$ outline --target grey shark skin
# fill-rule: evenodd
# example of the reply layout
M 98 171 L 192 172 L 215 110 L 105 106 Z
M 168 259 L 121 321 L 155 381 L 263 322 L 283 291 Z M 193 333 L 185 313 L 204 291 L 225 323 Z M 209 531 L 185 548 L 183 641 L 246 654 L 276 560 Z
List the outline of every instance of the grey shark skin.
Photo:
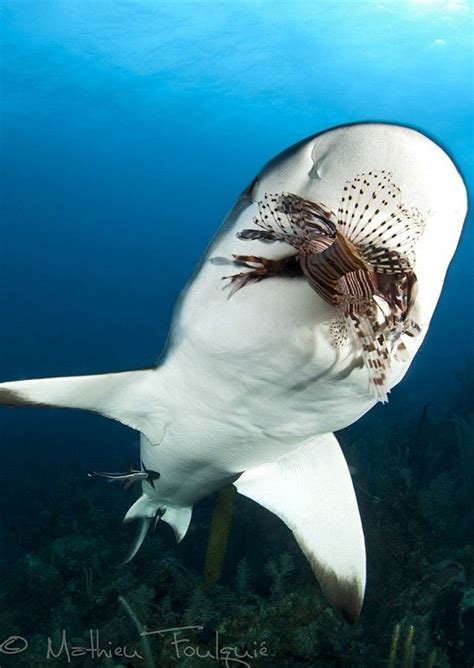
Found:
M 336 311 L 302 278 L 278 276 L 245 287 L 230 298 L 224 277 L 230 274 L 228 262 L 234 253 L 279 259 L 289 254 L 285 243 L 268 244 L 237 235 L 252 227 L 264 194 L 287 192 L 322 204 L 336 213 L 346 181 L 372 170 L 389 171 L 407 206 L 417 208 L 425 219 L 425 229 L 415 248 L 415 270 L 419 285 L 411 314 L 419 328 L 419 336 L 407 338 L 404 359 L 391 357 L 388 381 L 388 390 L 402 380 L 426 334 L 450 262 L 458 241 L 466 212 L 465 185 L 449 157 L 438 145 L 417 131 L 400 126 L 368 123 L 335 128 L 300 142 L 272 160 L 244 192 L 218 232 L 176 307 L 167 348 L 157 368 L 92 376 L 8 382 L 0 385 L 0 402 L 12 405 L 43 405 L 92 410 L 141 431 L 141 459 L 145 467 L 161 474 L 154 484 L 142 481 L 142 496 L 129 510 L 124 520 L 139 520 L 138 536 L 130 554 L 135 555 L 152 521 L 159 516 L 173 527 L 178 542 L 187 532 L 194 503 L 229 483 L 277 515 L 292 530 L 328 600 L 351 621 L 359 615 L 364 597 L 366 561 L 363 532 L 351 479 L 344 457 L 333 432 L 353 423 L 376 403 L 358 347 L 349 339 L 343 346 L 334 346 L 330 334 Z

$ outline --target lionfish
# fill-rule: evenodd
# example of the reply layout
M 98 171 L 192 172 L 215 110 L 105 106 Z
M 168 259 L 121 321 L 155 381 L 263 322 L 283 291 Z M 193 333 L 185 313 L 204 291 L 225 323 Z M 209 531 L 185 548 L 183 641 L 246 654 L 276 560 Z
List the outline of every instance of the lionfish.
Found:
M 402 202 L 400 189 L 391 181 L 392 173 L 384 171 L 370 171 L 345 182 L 337 214 L 325 206 L 290 193 L 265 194 L 264 199 L 258 202 L 258 214 L 253 221 L 257 229 L 245 229 L 236 235 L 243 240 L 258 240 L 269 243 L 277 241 L 291 245 L 297 252 L 286 258 L 275 260 L 255 256 L 233 255 L 234 262 L 251 270 L 231 276 L 232 294 L 247 284 L 278 275 L 304 275 L 311 286 L 325 301 L 336 309 L 337 315 L 330 328 L 334 345 L 341 348 L 350 336 L 357 344 L 369 373 L 370 388 L 377 399 L 386 403 L 388 391 L 387 372 L 390 367 L 390 354 L 403 359 L 406 348 L 401 338 L 404 333 L 413 337 L 421 328 L 409 317 L 416 295 L 417 280 L 413 269 L 415 258 L 414 250 L 417 240 L 423 232 L 425 220 L 417 209 L 408 209 Z

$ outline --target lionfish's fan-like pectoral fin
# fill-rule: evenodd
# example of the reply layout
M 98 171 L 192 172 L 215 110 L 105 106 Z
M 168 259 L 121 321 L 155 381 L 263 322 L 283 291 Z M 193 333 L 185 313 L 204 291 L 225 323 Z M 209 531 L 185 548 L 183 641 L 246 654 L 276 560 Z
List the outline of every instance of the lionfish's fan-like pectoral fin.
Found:
M 263 199 L 257 202 L 258 214 L 254 219 L 255 224 L 261 230 L 245 229 L 237 234 L 240 239 L 251 240 L 257 239 L 264 242 L 281 241 L 289 244 L 297 248 L 319 237 L 334 239 L 336 232 L 336 219 L 331 211 L 322 205 L 302 198 L 290 193 L 265 193 Z
M 324 236 L 334 239 L 336 235 L 336 231 L 337 219 L 332 211 L 327 207 L 320 203 L 303 198 L 291 193 L 283 193 L 279 198 L 278 208 L 289 218 L 292 224 L 303 232 L 305 236 L 314 237 L 315 234 Z
M 424 229 L 425 219 L 417 209 L 408 209 L 402 202 L 400 189 L 391 181 L 392 173 L 383 171 L 372 171 L 359 175 L 345 184 L 338 211 L 338 230 L 357 246 L 363 257 L 375 268 L 379 266 L 382 273 L 394 273 L 407 271 L 413 266 L 415 245 Z M 399 260 L 399 266 L 392 267 L 395 257 L 394 253 L 404 258 Z M 392 251 L 391 255 L 382 251 Z

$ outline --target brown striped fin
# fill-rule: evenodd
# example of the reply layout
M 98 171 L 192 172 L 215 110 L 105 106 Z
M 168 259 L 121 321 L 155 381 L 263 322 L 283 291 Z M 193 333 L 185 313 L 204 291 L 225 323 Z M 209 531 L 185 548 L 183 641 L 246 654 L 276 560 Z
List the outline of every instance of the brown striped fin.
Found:
M 336 219 L 331 210 L 320 204 L 302 198 L 290 193 L 265 193 L 263 199 L 257 202 L 258 214 L 254 219 L 255 224 L 260 230 L 244 229 L 236 235 L 241 239 L 253 240 L 257 239 L 264 242 L 281 241 L 289 244 L 297 248 L 309 243 L 315 243 L 319 239 L 334 239 L 336 235 Z M 327 243 L 321 249 L 327 247 Z
M 375 271 L 382 273 L 404 273 L 412 268 L 414 263 L 414 249 L 417 241 L 424 229 L 425 220 L 419 211 L 413 208 L 409 209 L 402 202 L 400 189 L 392 182 L 392 174 L 382 170 L 359 174 L 345 184 L 338 210 L 337 229 L 356 246 L 365 260 L 369 262 Z
M 383 403 L 387 403 L 390 389 L 388 385 L 387 373 L 390 367 L 390 356 L 386 338 L 380 332 L 374 331 L 375 318 L 368 315 L 357 315 L 353 313 L 347 317 L 346 322 L 361 352 L 365 367 L 367 368 L 369 375 L 369 384 L 376 398 Z

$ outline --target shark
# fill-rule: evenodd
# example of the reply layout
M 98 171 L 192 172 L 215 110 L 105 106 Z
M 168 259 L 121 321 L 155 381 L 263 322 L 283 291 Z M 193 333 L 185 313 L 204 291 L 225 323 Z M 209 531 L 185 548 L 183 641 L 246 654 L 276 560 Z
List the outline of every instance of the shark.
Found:
M 142 470 L 157 474 L 140 476 L 141 494 L 127 512 L 124 521 L 137 523 L 137 534 L 127 559 L 133 558 L 158 518 L 171 526 L 178 542 L 186 536 L 195 503 L 228 485 L 275 514 L 289 527 L 310 565 L 326 599 L 350 621 L 356 620 L 362 608 L 366 581 L 366 557 L 363 528 L 349 468 L 334 432 L 353 424 L 403 379 L 426 335 L 450 263 L 459 240 L 467 208 L 466 188 L 454 162 L 438 144 L 416 129 L 394 124 L 357 123 L 326 130 L 303 140 L 273 158 L 243 192 L 217 232 L 176 304 L 167 345 L 157 364 L 143 369 L 82 376 L 11 381 L 0 384 L 0 403 L 12 406 L 51 406 L 92 411 L 139 431 Z

